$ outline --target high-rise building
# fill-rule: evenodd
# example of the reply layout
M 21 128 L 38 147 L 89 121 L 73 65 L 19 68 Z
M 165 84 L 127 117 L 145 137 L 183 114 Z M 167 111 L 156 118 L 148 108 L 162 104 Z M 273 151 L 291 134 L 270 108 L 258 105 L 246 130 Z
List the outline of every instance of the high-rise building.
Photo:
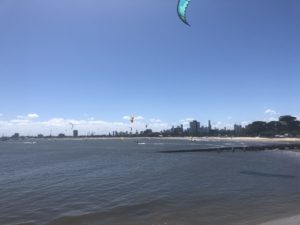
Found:
M 73 130 L 73 137 L 78 137 L 78 130 Z
M 240 134 L 242 130 L 242 126 L 240 125 L 235 124 L 234 127 L 234 131 L 236 135 Z
M 199 122 L 195 120 L 191 122 L 190 123 L 190 134 L 195 135 L 199 134 L 200 132 L 200 122 Z
M 183 135 L 184 132 L 183 125 L 182 125 L 175 127 L 173 126 L 171 130 L 171 134 L 176 136 L 180 136 Z
M 210 132 L 212 130 L 211 121 L 209 119 L 208 124 L 208 131 Z

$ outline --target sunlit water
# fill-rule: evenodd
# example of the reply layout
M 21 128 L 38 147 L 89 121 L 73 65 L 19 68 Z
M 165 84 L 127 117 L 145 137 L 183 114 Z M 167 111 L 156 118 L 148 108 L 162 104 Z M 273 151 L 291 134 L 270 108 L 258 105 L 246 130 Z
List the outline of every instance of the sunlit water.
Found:
M 220 146 L 243 145 L 250 143 L 215 141 L 206 141 L 194 142 L 182 140 L 143 139 L 137 143 L 133 140 L 47 140 L 0 142 L 0 225 L 23 224 L 34 224 L 131 225 L 202 225 L 251 224 L 278 217 L 300 213 L 300 153 L 285 151 L 202 153 L 162 154 L 159 150 L 190 149 Z

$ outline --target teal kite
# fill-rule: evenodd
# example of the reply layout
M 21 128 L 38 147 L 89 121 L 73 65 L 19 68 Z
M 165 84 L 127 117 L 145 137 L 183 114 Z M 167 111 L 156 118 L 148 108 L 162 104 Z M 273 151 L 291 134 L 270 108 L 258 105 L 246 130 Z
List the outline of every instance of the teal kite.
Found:
M 190 2 L 190 0 L 178 0 L 178 5 L 177 10 L 179 18 L 187 25 L 189 26 L 189 22 L 188 24 L 186 15 L 188 6 Z

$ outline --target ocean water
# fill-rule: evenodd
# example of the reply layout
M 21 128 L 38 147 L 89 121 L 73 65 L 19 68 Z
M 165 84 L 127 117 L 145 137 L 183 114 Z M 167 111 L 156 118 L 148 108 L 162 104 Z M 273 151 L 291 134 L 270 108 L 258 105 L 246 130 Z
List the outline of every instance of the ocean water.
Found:
M 158 152 L 162 150 L 190 149 L 220 146 L 232 146 L 264 143 L 206 140 L 195 142 L 184 140 L 140 139 L 138 143 L 133 139 L 124 140 L 32 140 L 8 142 L 0 142 L 0 225 L 51 225 L 55 224 L 106 225 L 225 225 L 233 224 L 242 225 L 253 225 L 270 219 L 293 215 L 300 213 L 300 153 L 287 151 L 239 152 L 215 152 L 167 154 Z

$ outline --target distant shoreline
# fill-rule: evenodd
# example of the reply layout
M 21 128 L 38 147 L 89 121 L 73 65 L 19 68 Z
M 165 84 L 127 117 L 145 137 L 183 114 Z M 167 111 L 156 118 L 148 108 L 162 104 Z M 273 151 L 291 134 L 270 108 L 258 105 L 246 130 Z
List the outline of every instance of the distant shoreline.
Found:
M 281 142 L 300 142 L 300 138 L 277 138 L 255 137 L 60 137 L 62 138 L 56 137 L 45 137 L 41 138 L 33 137 L 25 137 L 27 138 L 12 139 L 8 139 L 5 141 L 12 140 L 22 140 L 26 139 L 37 140 L 75 140 L 79 141 L 84 140 L 143 140 L 147 139 L 152 140 L 177 140 L 196 141 L 194 142 L 201 141 L 232 141 L 259 142 L 268 142 L 272 143 Z
M 246 137 L 79 137 L 75 138 L 71 137 L 57 138 L 58 137 L 49 138 L 45 137 L 47 138 L 41 138 L 39 139 L 62 140 L 122 140 L 143 139 L 153 139 L 160 140 L 158 139 L 167 140 L 184 140 L 203 141 L 203 140 L 207 141 L 211 140 L 212 141 L 217 140 L 215 141 L 222 140 L 243 141 L 260 141 L 281 142 L 300 142 L 300 138 L 276 138 Z

